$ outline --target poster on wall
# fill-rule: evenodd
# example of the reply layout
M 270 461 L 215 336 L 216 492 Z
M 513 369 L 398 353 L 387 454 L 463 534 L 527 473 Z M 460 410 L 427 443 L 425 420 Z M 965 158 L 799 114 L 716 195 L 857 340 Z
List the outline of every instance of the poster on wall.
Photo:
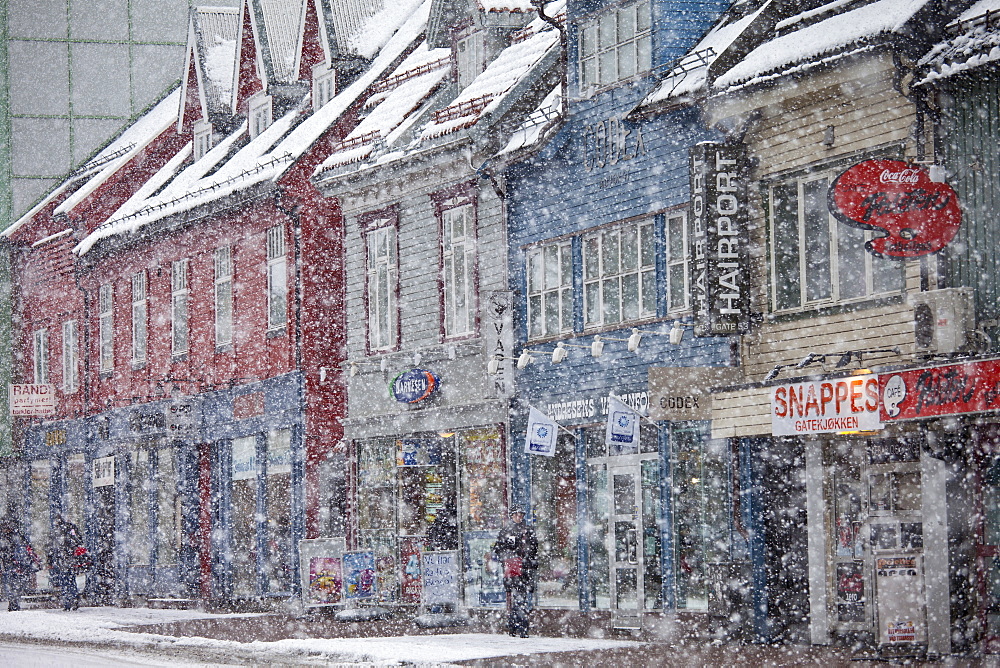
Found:
M 344 552 L 343 557 L 343 574 L 345 598 L 349 600 L 370 599 L 377 595 L 375 555 L 372 551 L 360 551 L 358 552 Z
M 346 549 L 346 540 L 342 537 L 336 538 L 310 539 L 299 541 L 301 588 L 304 606 L 331 606 L 340 605 L 344 602 L 343 579 L 343 555 Z
M 946 183 L 934 181 L 925 167 L 896 160 L 876 160 L 864 160 L 846 170 L 835 179 L 828 192 L 829 209 L 840 222 L 849 226 L 875 232 L 875 237 L 865 243 L 866 250 L 874 256 L 895 259 L 912 258 L 939 252 L 953 239 L 961 224 L 961 210 L 956 192 Z
M 409 537 L 400 539 L 400 562 L 401 566 L 400 585 L 400 602 L 406 604 L 418 604 L 421 599 L 422 580 L 421 575 L 421 555 L 424 544 L 424 539 L 416 537 Z
M 879 630 L 879 644 L 884 645 L 922 643 L 927 642 L 927 628 L 924 595 L 924 582 L 922 566 L 922 559 L 920 555 L 878 557 L 875 561 L 876 589 Z
M 41 417 L 55 415 L 56 411 L 56 386 L 52 384 L 9 384 L 9 390 L 8 399 L 10 411 L 10 415 L 22 417 Z
M 863 563 L 858 561 L 838 563 L 836 568 L 837 586 L 837 616 L 839 622 L 866 622 L 865 611 L 864 582 L 863 573 Z
M 472 530 L 498 529 L 502 527 L 506 506 L 505 448 L 501 434 L 497 429 L 467 430 L 461 434 L 461 450 L 464 461 L 462 487 L 466 494 L 467 527 Z
M 506 600 L 503 582 L 503 572 L 502 563 L 491 558 L 492 549 L 499 533 L 495 531 L 473 531 L 464 533 L 463 551 L 465 576 L 465 589 L 466 605 L 470 607 L 489 608 L 502 608 Z
M 397 444 L 397 466 L 401 467 L 408 466 L 420 466 L 439 465 L 441 461 L 441 441 L 437 439 L 422 439 L 411 438 L 407 439 L 398 439 Z
M 749 291 L 749 243 L 747 197 L 748 174 L 746 149 L 743 145 L 702 142 L 690 149 L 690 173 L 691 203 L 689 209 L 689 220 L 691 225 L 690 254 L 692 277 L 692 295 L 694 311 L 694 332 L 696 336 L 722 336 L 745 333 L 749 325 L 750 308 Z
M 459 562 L 458 551 L 435 551 L 433 552 L 422 552 L 421 557 L 422 587 L 422 604 L 429 607 L 446 604 L 457 604 L 459 600 Z

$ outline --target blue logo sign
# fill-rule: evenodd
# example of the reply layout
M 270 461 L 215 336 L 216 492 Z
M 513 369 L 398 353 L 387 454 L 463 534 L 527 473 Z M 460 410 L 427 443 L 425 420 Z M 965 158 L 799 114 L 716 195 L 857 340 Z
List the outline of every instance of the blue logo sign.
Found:
M 436 390 L 440 382 L 439 378 L 433 372 L 423 369 L 411 369 L 396 376 L 390 384 L 390 394 L 397 401 L 403 403 L 417 403 L 431 397 Z

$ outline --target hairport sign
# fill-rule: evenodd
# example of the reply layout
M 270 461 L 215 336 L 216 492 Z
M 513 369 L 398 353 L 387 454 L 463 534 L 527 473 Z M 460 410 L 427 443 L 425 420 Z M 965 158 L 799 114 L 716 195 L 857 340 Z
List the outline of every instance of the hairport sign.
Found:
M 692 287 L 694 303 L 694 332 L 696 336 L 721 336 L 745 333 L 749 322 L 749 243 L 747 201 L 748 172 L 745 146 L 705 142 L 690 148 L 691 204 L 689 214 L 691 234 L 690 254 L 693 274 Z
M 848 431 L 877 431 L 883 428 L 880 412 L 879 380 L 877 375 L 856 375 L 843 378 L 787 383 L 775 386 L 772 391 L 771 411 L 772 423 L 772 434 L 776 436 L 789 436 Z

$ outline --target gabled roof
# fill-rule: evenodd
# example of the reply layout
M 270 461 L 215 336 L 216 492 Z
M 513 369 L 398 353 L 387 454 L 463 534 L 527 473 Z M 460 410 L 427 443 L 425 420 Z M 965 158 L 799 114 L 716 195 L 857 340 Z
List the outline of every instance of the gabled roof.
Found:
M 235 8 L 223 7 L 195 7 L 191 13 L 192 35 L 197 56 L 196 63 L 200 87 L 208 116 L 230 113 L 239 28 L 239 14 Z
M 254 26 L 254 34 L 257 42 L 266 84 L 289 83 L 297 80 L 301 36 L 305 13 L 305 0 L 247 0 Z
M 930 51 L 919 63 L 921 75 L 919 83 L 924 84 L 974 70 L 988 64 L 1000 61 L 1000 0 L 981 0 L 960 15 L 948 28 L 949 38 L 934 46 Z

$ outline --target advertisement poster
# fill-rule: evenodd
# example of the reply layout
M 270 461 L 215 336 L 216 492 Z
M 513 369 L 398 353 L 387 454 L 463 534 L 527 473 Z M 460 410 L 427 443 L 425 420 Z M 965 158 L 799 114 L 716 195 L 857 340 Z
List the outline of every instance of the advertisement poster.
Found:
M 859 562 L 837 563 L 837 609 L 838 621 L 845 622 L 865 622 L 865 607 L 863 569 L 863 564 Z
M 342 537 L 337 538 L 309 539 L 299 541 L 301 590 L 304 606 L 332 606 L 344 604 L 343 579 L 343 555 L 346 550 L 346 540 Z
M 474 531 L 464 533 L 464 556 L 466 605 L 470 607 L 487 608 L 502 608 L 505 604 L 505 592 L 503 584 L 502 564 L 490 558 L 492 547 L 497 538 L 498 531 Z
M 506 508 L 505 467 L 506 461 L 502 438 L 499 432 L 493 428 L 465 432 L 462 436 L 462 452 L 464 461 L 462 489 L 466 490 L 468 528 L 476 530 L 498 529 L 502 526 Z
M 924 581 L 922 567 L 922 558 L 918 555 L 880 557 L 875 559 L 876 589 L 879 629 L 879 642 L 883 645 L 907 643 L 923 643 L 927 641 L 927 627 L 924 600 Z
M 401 584 L 400 602 L 406 604 L 419 604 L 421 599 L 421 554 L 423 547 L 423 538 L 402 538 L 400 542 Z
M 441 442 L 437 439 L 399 439 L 397 443 L 397 467 L 438 465 L 441 463 Z
M 434 552 L 423 552 L 421 556 L 422 588 L 422 603 L 426 606 L 454 603 L 459 602 L 459 559 L 457 551 L 438 551 Z
M 343 556 L 343 575 L 345 598 L 349 600 L 353 600 L 373 598 L 377 592 L 376 581 L 375 558 L 374 553 L 370 551 L 362 552 L 346 552 Z

